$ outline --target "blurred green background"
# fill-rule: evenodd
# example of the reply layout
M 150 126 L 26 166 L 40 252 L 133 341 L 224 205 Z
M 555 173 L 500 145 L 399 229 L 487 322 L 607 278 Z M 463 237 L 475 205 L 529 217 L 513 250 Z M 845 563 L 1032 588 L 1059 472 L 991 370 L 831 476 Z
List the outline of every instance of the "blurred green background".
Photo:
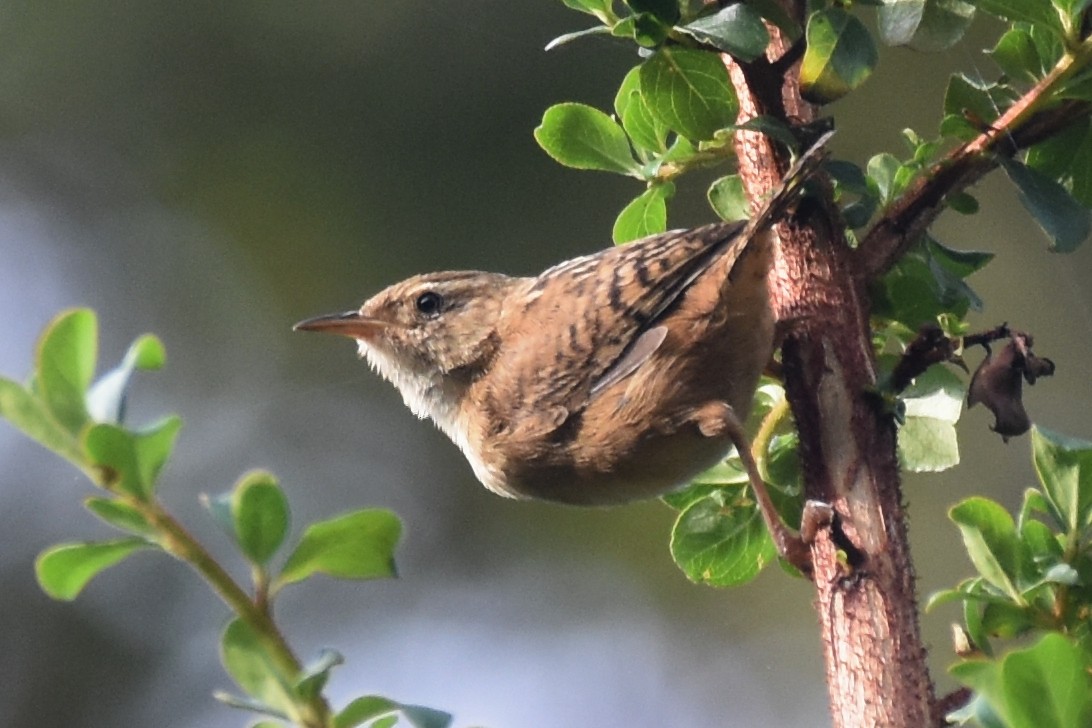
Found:
M 134 393 L 132 422 L 178 410 L 188 423 L 163 482 L 163 499 L 220 554 L 231 552 L 198 506 L 198 494 L 224 491 L 246 468 L 266 466 L 282 477 L 297 523 L 366 505 L 393 507 L 407 522 L 398 581 L 360 585 L 321 580 L 286 592 L 279 612 L 303 653 L 334 645 L 349 659 L 330 683 L 335 701 L 371 691 L 456 712 L 457 724 L 517 728 L 548 726 L 815 726 L 829 723 L 810 585 L 771 569 L 750 587 L 722 592 L 691 585 L 672 564 L 666 547 L 673 514 L 660 503 L 588 511 L 505 501 L 479 487 L 454 446 L 403 408 L 396 392 L 367 371 L 349 342 L 291 333 L 294 320 L 351 307 L 387 283 L 426 269 L 479 268 L 526 274 L 607 244 L 614 215 L 639 190 L 632 180 L 562 169 L 537 148 L 530 133 L 549 104 L 573 99 L 607 108 L 623 72 L 637 60 L 627 46 L 593 39 L 544 54 L 547 40 L 587 23 L 554 0 L 368 3 L 93 1 L 74 3 L 21 0 L 0 6 L 0 373 L 21 378 L 28 371 L 37 332 L 63 306 L 90 305 L 102 316 L 104 362 L 115 362 L 135 335 L 154 330 L 168 347 L 168 371 L 141 377 Z M 106 535 L 79 503 L 91 490 L 72 469 L 2 425 L 0 435 L 0 726 L 242 726 L 246 718 L 211 701 L 211 690 L 230 687 L 214 648 L 227 613 L 189 572 L 153 555 L 104 573 L 74 604 L 53 603 L 33 583 L 33 557 L 55 541 Z M 1058 362 L 1058 374 L 1028 392 L 1029 409 L 1044 426 L 1089 439 L 1092 251 L 1054 256 L 1004 180 L 993 176 L 978 188 L 984 210 L 973 219 L 947 215 L 934 230 L 950 246 L 996 251 L 1000 258 L 971 281 L 988 304 L 978 324 L 1010 323 L 1036 333 L 1038 352 Z M 1026 437 L 1002 445 L 979 408 L 962 422 L 964 464 L 948 474 L 905 479 L 921 594 L 952 584 L 971 570 L 944 510 L 964 495 L 981 491 L 1012 506 L 1033 478 Z M 835 154 L 858 162 L 883 149 L 903 153 L 897 135 L 904 125 L 932 135 L 948 71 L 993 72 L 980 52 L 990 29 L 980 29 L 978 41 L 936 57 L 889 49 L 863 91 L 829 108 L 838 120 Z M 952 610 L 922 618 L 942 688 Z M 683 185 L 669 224 L 685 226 L 709 220 L 698 184 Z

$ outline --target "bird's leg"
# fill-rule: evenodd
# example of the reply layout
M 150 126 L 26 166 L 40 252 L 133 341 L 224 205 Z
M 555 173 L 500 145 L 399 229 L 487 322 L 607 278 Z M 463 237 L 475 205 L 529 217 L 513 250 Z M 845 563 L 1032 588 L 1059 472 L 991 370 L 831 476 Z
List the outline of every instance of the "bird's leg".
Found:
M 812 573 L 811 546 L 819 530 L 832 522 L 833 510 L 829 504 L 811 499 L 805 503 L 800 532 L 795 531 L 784 523 L 776 510 L 768 492 L 767 485 L 760 475 L 743 426 L 730 405 L 721 401 L 714 401 L 705 405 L 695 412 L 693 419 L 702 435 L 709 437 L 728 436 L 735 445 L 749 478 L 759 508 L 779 555 L 807 576 Z

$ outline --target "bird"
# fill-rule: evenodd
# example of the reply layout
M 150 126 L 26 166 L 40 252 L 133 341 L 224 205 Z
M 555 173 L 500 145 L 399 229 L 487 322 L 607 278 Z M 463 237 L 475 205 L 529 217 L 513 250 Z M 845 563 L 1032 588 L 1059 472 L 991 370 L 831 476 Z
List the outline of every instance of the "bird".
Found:
M 412 276 L 373 295 L 359 309 L 303 320 L 294 329 L 338 334 L 356 340 L 360 356 L 397 388 L 412 413 L 431 420 L 460 448 L 481 484 L 502 496 L 588 506 L 613 505 L 658 496 L 681 487 L 726 456 L 734 445 L 753 467 L 741 423 L 747 417 L 758 380 L 774 351 L 775 321 L 767 280 L 774 244 L 774 226 L 784 218 L 825 155 L 826 134 L 799 157 L 781 183 L 749 221 L 719 222 L 688 230 L 674 230 L 562 262 L 535 276 L 514 276 L 482 271 L 445 271 Z M 751 477 L 759 500 L 773 510 L 760 478 Z

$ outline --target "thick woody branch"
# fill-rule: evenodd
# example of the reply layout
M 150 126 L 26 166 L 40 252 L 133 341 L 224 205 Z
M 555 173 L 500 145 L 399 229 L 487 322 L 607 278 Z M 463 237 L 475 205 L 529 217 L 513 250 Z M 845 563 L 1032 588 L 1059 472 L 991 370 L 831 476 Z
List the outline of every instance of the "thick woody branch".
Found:
M 1048 96 L 1071 67 L 1060 65 L 1006 111 L 990 128 L 968 143 L 954 150 L 905 192 L 874 225 L 857 250 L 858 274 L 866 281 L 884 274 L 918 239 L 944 208 L 946 199 L 972 185 L 1007 158 L 1057 133 L 1078 119 L 1087 118 L 1092 104 L 1079 101 L 1066 101 L 1047 106 Z
M 799 451 L 806 496 L 832 507 L 833 523 L 817 531 L 812 547 L 818 613 L 834 725 L 843 728 L 868 725 L 913 728 L 929 725 L 933 694 L 918 627 L 913 578 L 899 488 L 893 425 L 867 395 L 876 385 L 866 299 L 828 191 L 789 221 L 778 226 L 779 243 L 769 281 L 772 306 L 783 327 L 782 362 L 787 394 L 800 437 Z M 801 99 L 794 72 L 772 80 L 760 64 L 745 66 L 725 59 L 740 102 L 740 121 L 768 112 L 807 122 L 815 111 Z M 779 178 L 784 161 L 766 136 L 741 131 L 735 135 L 741 176 L 751 199 L 760 199 Z M 788 44 L 774 32 L 772 56 L 786 53 Z

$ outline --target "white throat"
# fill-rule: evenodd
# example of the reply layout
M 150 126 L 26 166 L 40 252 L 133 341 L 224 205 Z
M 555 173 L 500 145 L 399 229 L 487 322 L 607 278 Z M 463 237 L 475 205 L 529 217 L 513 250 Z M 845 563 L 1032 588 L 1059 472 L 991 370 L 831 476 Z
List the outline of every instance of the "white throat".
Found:
M 471 445 L 468 422 L 459 414 L 459 401 L 462 394 L 437 371 L 412 371 L 384 352 L 362 340 L 358 340 L 359 355 L 366 359 L 374 370 L 398 389 L 407 407 L 418 417 L 431 419 L 440 430 L 458 446 L 470 464 L 478 480 L 491 490 L 501 495 L 512 497 L 516 495 L 505 487 L 502 475 L 488 467 Z

